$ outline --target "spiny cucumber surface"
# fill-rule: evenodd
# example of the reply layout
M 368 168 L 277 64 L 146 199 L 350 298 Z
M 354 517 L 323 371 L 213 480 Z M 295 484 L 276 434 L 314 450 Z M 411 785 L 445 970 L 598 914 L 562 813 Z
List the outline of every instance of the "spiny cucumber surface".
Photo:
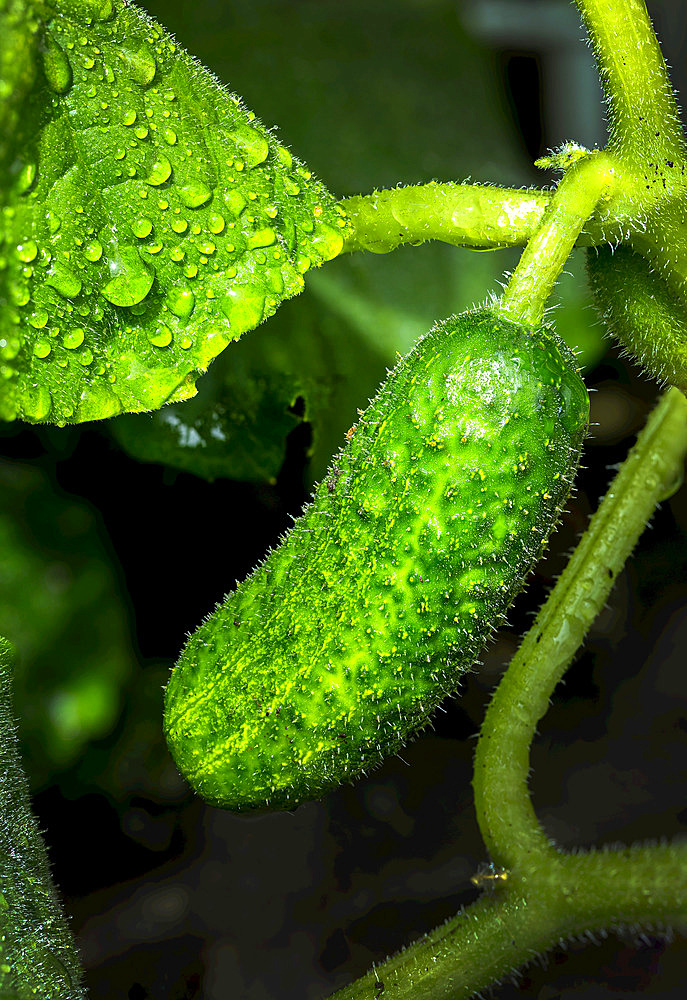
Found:
M 361 774 L 398 749 L 457 685 L 502 617 L 536 561 L 568 495 L 588 422 L 588 396 L 568 347 L 548 328 L 533 330 L 500 318 L 486 308 L 439 322 L 391 372 L 314 494 L 312 503 L 261 565 L 222 602 L 187 642 L 166 689 L 165 728 L 169 747 L 181 771 L 207 802 L 237 810 L 267 806 L 291 808 Z

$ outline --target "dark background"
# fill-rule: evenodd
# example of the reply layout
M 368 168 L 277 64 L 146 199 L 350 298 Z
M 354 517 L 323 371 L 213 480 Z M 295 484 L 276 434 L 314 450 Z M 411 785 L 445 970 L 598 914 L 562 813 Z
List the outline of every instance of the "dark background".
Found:
M 584 352 L 594 423 L 575 496 L 546 557 L 478 669 L 437 715 L 434 726 L 368 778 L 294 812 L 244 818 L 207 807 L 190 794 L 168 758 L 160 728 L 162 686 L 187 633 L 280 536 L 325 468 L 325 442 L 337 442 L 394 357 L 437 318 L 480 300 L 517 258 L 509 253 L 475 254 L 446 247 L 425 247 L 333 263 L 271 321 L 291 337 L 306 314 L 314 336 L 341 338 L 354 361 L 338 370 L 348 404 L 316 423 L 302 419 L 286 440 L 283 466 L 274 484 L 204 479 L 129 457 L 106 428 L 0 428 L 0 531 L 7 527 L 16 622 L 35 617 L 41 594 L 47 593 L 41 635 L 4 629 L 22 652 L 17 697 L 26 761 L 55 873 L 82 949 L 92 1000 L 194 1000 L 323 998 L 476 898 L 469 878 L 486 859 L 474 818 L 470 781 L 474 739 L 492 688 L 645 417 L 658 391 L 602 335 L 583 283 L 583 261 L 574 257 L 560 289 L 559 329 Z M 146 8 L 218 74 L 340 196 L 395 184 L 467 178 L 513 184 L 552 183 L 528 163 L 565 139 L 604 144 L 604 128 L 591 60 L 575 10 L 563 0 L 497 2 L 284 0 L 199 0 L 196 4 L 150 2 Z M 684 489 L 658 511 L 540 727 L 532 755 L 534 804 L 548 832 L 565 848 L 683 836 L 687 825 L 687 708 L 685 698 L 687 503 Z M 544 1000 L 684 996 L 685 942 L 630 932 L 555 952 L 494 992 L 504 1000 L 527 996 Z M 686 92 L 684 61 L 687 10 L 668 0 L 650 4 L 677 87 Z M 345 314 L 351 296 L 357 296 L 358 318 Z M 73 672 L 59 692 L 65 662 Z

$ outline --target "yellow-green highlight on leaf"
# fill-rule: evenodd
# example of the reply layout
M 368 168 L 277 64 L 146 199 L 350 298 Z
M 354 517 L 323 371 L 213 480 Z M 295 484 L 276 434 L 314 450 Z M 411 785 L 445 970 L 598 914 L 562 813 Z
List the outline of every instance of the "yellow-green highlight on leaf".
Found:
M 5 85 L 0 88 L 0 119 L 13 125 L 12 155 L 0 169 L 0 418 L 67 424 L 149 410 L 194 396 L 196 378 L 227 345 L 274 313 L 281 302 L 303 290 L 305 271 L 339 255 L 349 228 L 344 213 L 324 187 L 248 110 L 147 15 L 123 0 L 89 3 L 37 2 L 16 9 L 31 12 L 38 41 L 24 58 L 34 76 L 19 115 L 12 116 Z M 12 0 L 0 0 L 0 36 L 14 25 Z

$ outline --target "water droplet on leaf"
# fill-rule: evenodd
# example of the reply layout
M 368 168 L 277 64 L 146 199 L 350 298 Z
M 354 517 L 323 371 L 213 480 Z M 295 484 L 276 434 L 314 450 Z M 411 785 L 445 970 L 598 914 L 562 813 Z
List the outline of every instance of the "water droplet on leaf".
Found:
M 46 325 L 49 317 L 47 311 L 44 309 L 36 309 L 29 317 L 29 324 L 36 329 L 43 329 Z M 41 357 L 45 355 L 37 355 Z
M 265 227 L 254 232 L 247 237 L 246 242 L 247 249 L 254 249 L 272 245 L 276 239 L 276 234 L 275 230 L 269 227 Z
M 141 86 L 145 86 L 151 83 L 155 76 L 157 68 L 155 58 L 148 45 L 144 44 L 134 51 L 124 48 L 120 51 L 120 56 L 126 64 L 130 75 L 133 80 Z
M 194 209 L 202 206 L 208 202 L 212 196 L 212 190 L 204 182 L 195 180 L 179 185 L 178 190 L 179 197 L 181 201 L 186 207 Z
M 147 177 L 145 179 L 147 183 L 153 186 L 158 186 L 164 183 L 170 178 L 172 171 L 172 166 L 168 158 L 162 154 L 158 154 L 150 166 Z
M 112 258 L 109 265 L 111 278 L 102 289 L 103 296 L 111 303 L 118 306 L 133 306 L 143 301 L 151 289 L 154 278 L 153 272 L 144 264 L 135 248 L 122 247 L 118 252 L 117 256 Z
M 35 259 L 38 252 L 38 248 L 36 242 L 32 238 L 17 246 L 16 252 L 19 260 L 25 263 L 29 263 Z
M 44 386 L 36 385 L 25 391 L 23 399 L 23 414 L 25 419 L 30 422 L 39 422 L 45 420 L 49 415 L 52 405 L 52 399 L 48 390 Z
M 247 126 L 239 126 L 231 132 L 231 136 L 239 147 L 243 158 L 248 167 L 252 167 L 264 162 L 268 155 L 269 151 L 269 144 L 266 138 L 256 130 Z
M 148 339 L 151 344 L 159 348 L 168 347 L 172 340 L 172 334 L 168 327 L 164 325 L 160 325 L 153 333 L 152 331 L 147 334 Z
M 35 162 L 27 162 L 18 175 L 16 185 L 18 194 L 27 194 L 33 185 L 37 177 L 37 166 Z
M 236 285 L 227 292 L 220 300 L 221 307 L 230 324 L 231 337 L 235 339 L 243 333 L 253 329 L 261 322 L 264 310 L 265 296 L 261 288 L 251 284 Z
M 247 204 L 247 200 L 241 192 L 238 189 L 234 188 L 225 193 L 224 200 L 226 207 L 233 216 L 238 217 L 245 208 Z
M 42 359 L 46 358 L 51 352 L 51 345 L 49 341 L 41 339 L 36 342 L 33 349 L 33 352 L 36 357 Z
M 91 240 L 84 245 L 84 253 L 87 259 L 92 262 L 96 262 L 101 258 L 103 251 L 102 245 L 96 240 Z
M 71 271 L 62 265 L 56 265 L 49 273 L 46 279 L 46 284 L 55 289 L 63 298 L 75 298 L 81 292 L 82 286 L 81 279 Z
M 55 93 L 63 94 L 68 91 L 72 83 L 72 70 L 68 59 L 60 45 L 56 42 L 50 33 L 46 32 L 45 39 L 45 47 L 42 53 L 43 68 L 47 84 Z
M 179 318 L 185 321 L 189 319 L 193 310 L 195 303 L 195 295 L 190 289 L 180 288 L 172 288 L 167 296 L 166 303 L 171 312 Z
M 84 333 L 83 329 L 76 328 L 63 335 L 62 342 L 64 347 L 71 350 L 80 347 L 84 340 Z
M 142 216 L 134 220 L 131 225 L 132 232 L 139 238 L 145 238 L 151 234 L 153 226 L 152 220 L 146 217 Z

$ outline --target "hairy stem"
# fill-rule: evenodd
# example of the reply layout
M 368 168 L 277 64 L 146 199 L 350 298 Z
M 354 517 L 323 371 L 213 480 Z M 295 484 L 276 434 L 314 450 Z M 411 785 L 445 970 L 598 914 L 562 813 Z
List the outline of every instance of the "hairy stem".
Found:
M 342 199 L 341 204 L 354 228 L 342 251 L 349 254 L 363 249 L 384 254 L 404 244 L 416 245 L 428 240 L 438 240 L 457 246 L 478 250 L 497 249 L 508 246 L 524 246 L 536 232 L 555 193 L 549 190 L 504 188 L 495 186 L 434 182 L 430 184 L 376 191 L 371 194 Z M 606 220 L 603 228 L 590 219 L 575 246 L 596 246 L 620 234 L 622 223 L 618 223 L 616 232 L 612 220 Z
M 538 327 L 542 322 L 546 304 L 553 290 L 555 283 L 581 232 L 602 197 L 608 197 L 613 189 L 615 177 L 613 165 L 605 153 L 587 155 L 568 169 L 560 183 L 536 232 L 527 244 L 496 308 L 505 316 Z
M 575 0 L 590 37 L 597 61 L 608 105 L 611 130 L 611 141 L 609 149 L 625 155 L 631 160 L 643 162 L 654 157 L 677 157 L 684 153 L 685 145 L 678 110 L 666 67 L 644 0 Z
M 478 900 L 461 913 L 333 996 L 337 1000 L 365 1000 L 382 995 L 385 1000 L 464 1000 L 529 963 L 535 957 L 571 938 L 620 926 L 672 927 L 687 928 L 687 844 L 633 847 L 566 856 L 554 855 L 548 863 L 535 865 Z
M 11 706 L 11 649 L 6 641 L 0 637 L 0 813 L 0 996 L 12 1000 L 85 1000 L 80 963 L 72 935 L 62 911 L 52 879 L 46 851 L 35 819 L 31 811 L 29 787 L 21 766 Z

